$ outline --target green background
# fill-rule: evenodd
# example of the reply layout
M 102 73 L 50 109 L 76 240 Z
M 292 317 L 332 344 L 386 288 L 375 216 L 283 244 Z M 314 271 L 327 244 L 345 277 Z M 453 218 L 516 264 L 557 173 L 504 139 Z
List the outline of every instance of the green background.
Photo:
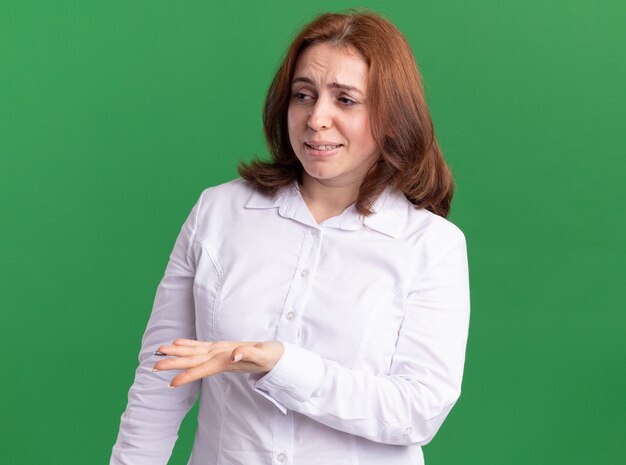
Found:
M 462 396 L 433 442 L 424 448 L 427 465 L 612 464 L 624 460 L 626 405 L 625 199 L 626 95 L 626 5 L 622 0 L 438 1 L 301 2 L 115 1 L 22 1 L 0 1 L 0 287 L 2 358 L 0 464 L 107 464 L 135 368 L 142 334 L 175 237 L 202 189 L 235 178 L 237 161 L 266 153 L 260 117 L 265 91 L 293 32 L 319 12 L 365 5 L 387 16 L 407 35 L 419 63 L 440 144 L 456 175 L 457 187 L 451 219 L 467 234 L 472 296 L 472 318 Z M 195 417 L 188 415 L 170 464 L 185 464 L 191 447 Z

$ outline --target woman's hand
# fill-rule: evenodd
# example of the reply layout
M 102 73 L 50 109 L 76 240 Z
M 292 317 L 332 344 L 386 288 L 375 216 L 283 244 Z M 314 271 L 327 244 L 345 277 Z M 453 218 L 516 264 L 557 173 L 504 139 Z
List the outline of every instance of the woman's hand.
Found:
M 174 377 L 170 383 L 169 387 L 174 387 L 189 383 L 198 379 L 222 372 L 239 372 L 261 374 L 269 372 L 276 364 L 281 357 L 284 351 L 283 345 L 278 341 L 255 342 L 227 341 L 207 342 L 179 338 L 174 341 L 172 345 L 165 345 L 158 348 L 157 353 L 175 357 L 159 361 L 153 366 L 153 371 L 174 370 L 187 369 Z

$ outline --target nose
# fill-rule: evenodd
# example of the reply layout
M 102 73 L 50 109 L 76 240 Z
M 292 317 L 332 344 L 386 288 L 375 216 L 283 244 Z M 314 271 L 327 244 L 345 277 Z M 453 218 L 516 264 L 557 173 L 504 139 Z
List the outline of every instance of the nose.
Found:
M 326 99 L 318 98 L 318 99 L 311 109 L 307 123 L 310 128 L 314 130 L 327 129 L 331 127 L 332 123 L 332 109 L 329 103 L 324 100 Z

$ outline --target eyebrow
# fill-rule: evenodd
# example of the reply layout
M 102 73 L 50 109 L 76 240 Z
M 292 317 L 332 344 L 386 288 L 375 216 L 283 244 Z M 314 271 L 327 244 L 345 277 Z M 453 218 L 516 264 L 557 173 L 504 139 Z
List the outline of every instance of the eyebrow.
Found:
M 356 92 L 364 95 L 364 92 L 359 89 L 359 88 L 352 86 L 335 82 L 331 82 L 328 87 Z M 309 84 L 314 85 L 313 81 L 311 79 L 304 77 L 297 77 L 292 81 L 292 85 L 301 82 Z

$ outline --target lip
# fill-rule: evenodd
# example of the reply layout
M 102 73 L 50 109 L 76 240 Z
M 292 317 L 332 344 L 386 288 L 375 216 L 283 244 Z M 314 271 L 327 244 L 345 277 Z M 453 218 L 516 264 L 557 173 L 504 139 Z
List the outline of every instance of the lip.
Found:
M 336 154 L 343 148 L 343 144 L 338 144 L 326 141 L 308 141 L 304 143 L 304 148 L 307 154 L 313 157 L 318 158 L 327 158 L 332 156 Z M 336 148 L 331 150 L 316 150 L 307 144 L 320 145 L 340 145 Z
M 325 140 L 305 140 L 304 142 L 305 144 L 318 145 L 343 145 L 336 142 Z

